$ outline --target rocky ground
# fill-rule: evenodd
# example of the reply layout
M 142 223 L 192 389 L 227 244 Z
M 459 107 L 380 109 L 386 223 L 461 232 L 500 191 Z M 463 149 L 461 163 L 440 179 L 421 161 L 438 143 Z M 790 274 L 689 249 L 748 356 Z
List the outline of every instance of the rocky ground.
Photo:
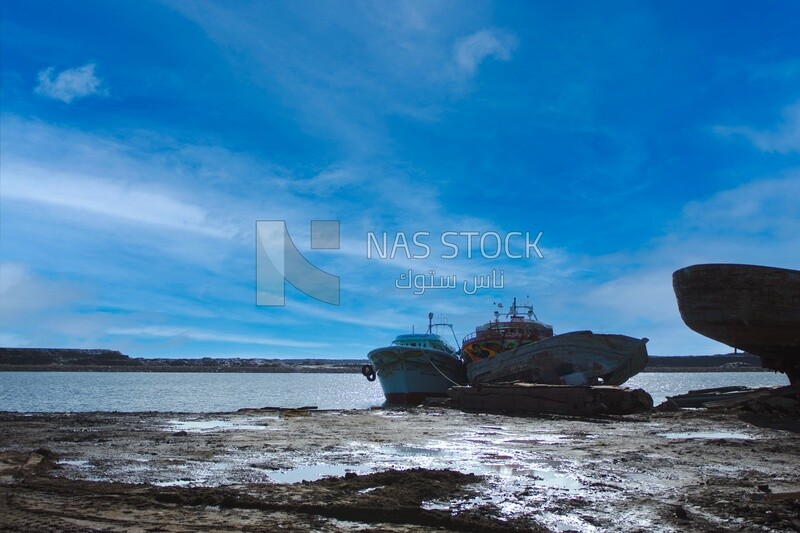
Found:
M 473 531 L 535 530 L 620 531 L 799 531 L 800 525 L 800 421 L 775 415 L 693 410 L 610 418 L 524 417 L 465 413 L 440 406 L 400 410 L 344 411 L 253 411 L 203 414 L 154 413 L 0 414 L 0 531 L 273 531 L 277 529 L 326 531 L 357 530 L 412 531 L 437 529 Z

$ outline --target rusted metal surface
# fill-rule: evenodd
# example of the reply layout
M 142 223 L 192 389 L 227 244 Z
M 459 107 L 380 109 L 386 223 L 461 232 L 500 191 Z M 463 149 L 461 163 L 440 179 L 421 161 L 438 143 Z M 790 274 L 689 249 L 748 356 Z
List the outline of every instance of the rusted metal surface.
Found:
M 475 410 L 483 412 L 514 412 L 530 414 L 559 414 L 568 415 L 631 414 L 650 410 L 653 405 L 652 397 L 645 390 L 605 386 L 592 387 L 588 386 L 570 386 L 521 383 L 499 383 L 478 385 L 467 387 L 453 387 L 447 392 L 458 407 L 467 410 Z
M 645 368 L 647 362 L 646 339 L 638 339 L 622 335 L 595 334 L 589 331 L 580 331 L 559 335 L 534 343 L 524 345 L 491 358 L 477 361 L 467 365 L 467 376 L 471 384 L 490 383 L 509 381 L 521 381 L 533 383 L 572 385 L 594 384 L 601 378 L 604 385 L 620 385 Z
M 800 383 L 800 271 L 771 267 L 734 264 L 701 264 L 680 269 L 673 274 L 673 285 L 681 316 L 689 328 L 707 337 L 758 356 L 762 359 L 762 366 L 786 373 L 792 383 Z

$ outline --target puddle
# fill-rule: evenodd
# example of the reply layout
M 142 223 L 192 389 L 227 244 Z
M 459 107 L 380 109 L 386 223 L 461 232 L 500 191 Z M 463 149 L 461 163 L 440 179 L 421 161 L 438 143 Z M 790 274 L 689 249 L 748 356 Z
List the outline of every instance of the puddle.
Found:
M 515 483 L 520 483 L 532 487 L 546 489 L 550 490 L 554 489 L 570 491 L 575 491 L 583 488 L 582 484 L 576 479 L 568 474 L 548 469 L 540 469 L 524 466 L 505 464 L 486 464 L 479 468 L 475 473 L 484 474 L 496 474 L 505 478 L 512 478 Z
M 249 423 L 241 423 L 223 420 L 170 420 L 165 430 L 171 431 L 204 432 L 218 430 L 224 431 L 233 429 L 240 430 L 252 430 L 259 431 L 267 429 L 266 422 L 259 424 L 254 424 L 255 420 L 248 420 Z
M 358 470 L 351 465 L 333 464 L 318 464 L 304 466 L 268 473 L 267 476 L 273 483 L 296 483 L 304 481 L 313 481 L 321 479 L 325 477 L 341 477 L 350 472 L 355 472 L 359 474 L 367 473 L 367 470 Z
M 174 481 L 159 481 L 151 483 L 156 486 L 165 487 L 186 487 L 191 486 L 197 484 L 197 482 L 190 480 L 178 480 Z
M 593 439 L 597 437 L 592 435 L 578 434 L 542 433 L 525 438 L 515 438 L 505 439 L 499 442 L 506 444 L 514 444 L 537 445 L 545 444 L 550 445 L 573 442 L 577 440 Z
M 90 461 L 86 460 L 59 460 L 57 464 L 61 465 L 77 467 L 82 469 L 85 468 L 94 468 L 94 466 L 90 464 Z
M 358 493 L 362 494 L 366 494 L 372 492 L 376 490 L 382 489 L 386 487 L 385 485 L 380 485 L 382 486 L 370 487 L 359 490 Z
M 384 453 L 391 455 L 413 456 L 432 457 L 443 457 L 450 454 L 447 451 L 439 449 L 422 447 L 408 446 L 400 445 L 398 446 L 386 446 L 382 447 Z
M 751 440 L 755 437 L 742 432 L 726 431 L 709 431 L 707 432 L 675 432 L 661 433 L 660 436 L 670 439 L 728 439 Z

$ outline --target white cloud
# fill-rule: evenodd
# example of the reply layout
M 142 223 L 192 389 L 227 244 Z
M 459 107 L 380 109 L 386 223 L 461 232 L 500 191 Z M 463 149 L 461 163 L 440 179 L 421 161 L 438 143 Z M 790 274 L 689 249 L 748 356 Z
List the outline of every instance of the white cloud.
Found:
M 297 180 L 292 180 L 289 182 L 293 189 L 302 194 L 311 194 L 323 196 L 327 196 L 335 192 L 351 187 L 355 186 L 363 182 L 363 173 L 356 169 L 344 167 L 334 167 L 326 169 L 312 177 L 307 179 Z
M 69 283 L 52 281 L 41 278 L 24 265 L 11 262 L 1 262 L 0 267 L 0 319 L 6 325 L 14 324 L 27 326 L 30 322 L 30 315 L 42 313 L 55 310 L 71 303 L 79 297 L 79 291 Z
M 624 277 L 611 280 L 589 291 L 586 298 L 592 305 L 613 310 L 625 321 L 635 321 L 644 317 L 657 321 L 671 321 L 676 318 L 677 306 L 672 288 L 672 269 L 648 269 Z
M 101 80 L 95 76 L 95 64 L 91 63 L 79 67 L 64 70 L 54 76 L 56 70 L 53 66 L 39 72 L 38 77 L 38 84 L 35 89 L 36 93 L 67 103 L 71 103 L 75 99 L 104 93 L 101 87 Z
M 589 288 L 582 297 L 574 295 L 574 288 L 564 287 L 570 299 L 580 302 L 581 310 L 575 313 L 611 327 L 626 327 L 625 334 L 639 334 L 650 338 L 649 351 L 656 354 L 707 353 L 724 353 L 728 348 L 691 331 L 681 320 L 672 286 L 672 271 L 697 263 L 732 263 L 755 264 L 796 269 L 800 268 L 800 204 L 796 201 L 800 196 L 800 174 L 781 178 L 758 179 L 731 189 L 719 192 L 709 198 L 688 203 L 670 231 L 654 241 L 651 247 L 635 252 L 620 253 L 594 260 L 624 272 L 598 286 Z
M 76 173 L 47 170 L 28 164 L 17 164 L 10 162 L 3 165 L 3 181 L 0 194 L 3 198 L 33 202 L 66 208 L 128 221 L 199 233 L 216 237 L 230 238 L 235 234 L 235 230 L 211 222 L 207 211 L 200 207 L 184 201 L 167 192 L 151 187 L 99 178 Z
M 458 40 L 455 44 L 453 53 L 456 64 L 461 73 L 467 75 L 473 75 L 482 61 L 491 56 L 498 60 L 509 61 L 511 57 L 511 52 L 517 47 L 517 40 L 514 35 L 500 30 L 484 29 Z
M 765 152 L 785 154 L 800 152 L 800 102 L 784 109 L 782 113 L 783 121 L 772 130 L 760 130 L 745 126 L 714 126 L 714 132 L 723 137 L 743 137 L 749 141 L 758 149 Z
M 720 192 L 706 200 L 690 202 L 685 207 L 683 213 L 683 223 L 690 228 L 699 228 L 706 232 L 712 231 L 730 233 L 735 232 L 739 235 L 758 235 L 767 232 L 776 236 L 796 235 L 800 228 L 800 173 L 782 178 L 759 180 L 747 183 L 737 188 Z
M 148 326 L 135 328 L 113 328 L 108 330 L 107 334 L 126 336 L 147 336 L 180 340 L 204 341 L 213 342 L 222 342 L 238 344 L 251 344 L 271 346 L 306 348 L 319 348 L 329 346 L 325 343 L 296 341 L 284 339 L 238 334 L 221 333 L 189 327 L 169 326 Z

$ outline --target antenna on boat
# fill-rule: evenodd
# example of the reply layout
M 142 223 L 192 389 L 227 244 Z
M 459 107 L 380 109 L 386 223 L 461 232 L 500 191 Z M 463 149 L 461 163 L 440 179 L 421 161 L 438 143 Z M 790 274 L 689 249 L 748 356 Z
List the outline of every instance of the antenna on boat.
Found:
M 432 332 L 432 322 L 434 315 L 434 313 L 430 312 L 428 313 L 429 325 L 428 330 L 428 334 L 431 334 Z
M 495 302 L 492 303 L 498 308 L 494 311 L 495 322 L 499 322 L 500 309 L 502 309 L 504 305 L 500 302 L 501 303 Z

